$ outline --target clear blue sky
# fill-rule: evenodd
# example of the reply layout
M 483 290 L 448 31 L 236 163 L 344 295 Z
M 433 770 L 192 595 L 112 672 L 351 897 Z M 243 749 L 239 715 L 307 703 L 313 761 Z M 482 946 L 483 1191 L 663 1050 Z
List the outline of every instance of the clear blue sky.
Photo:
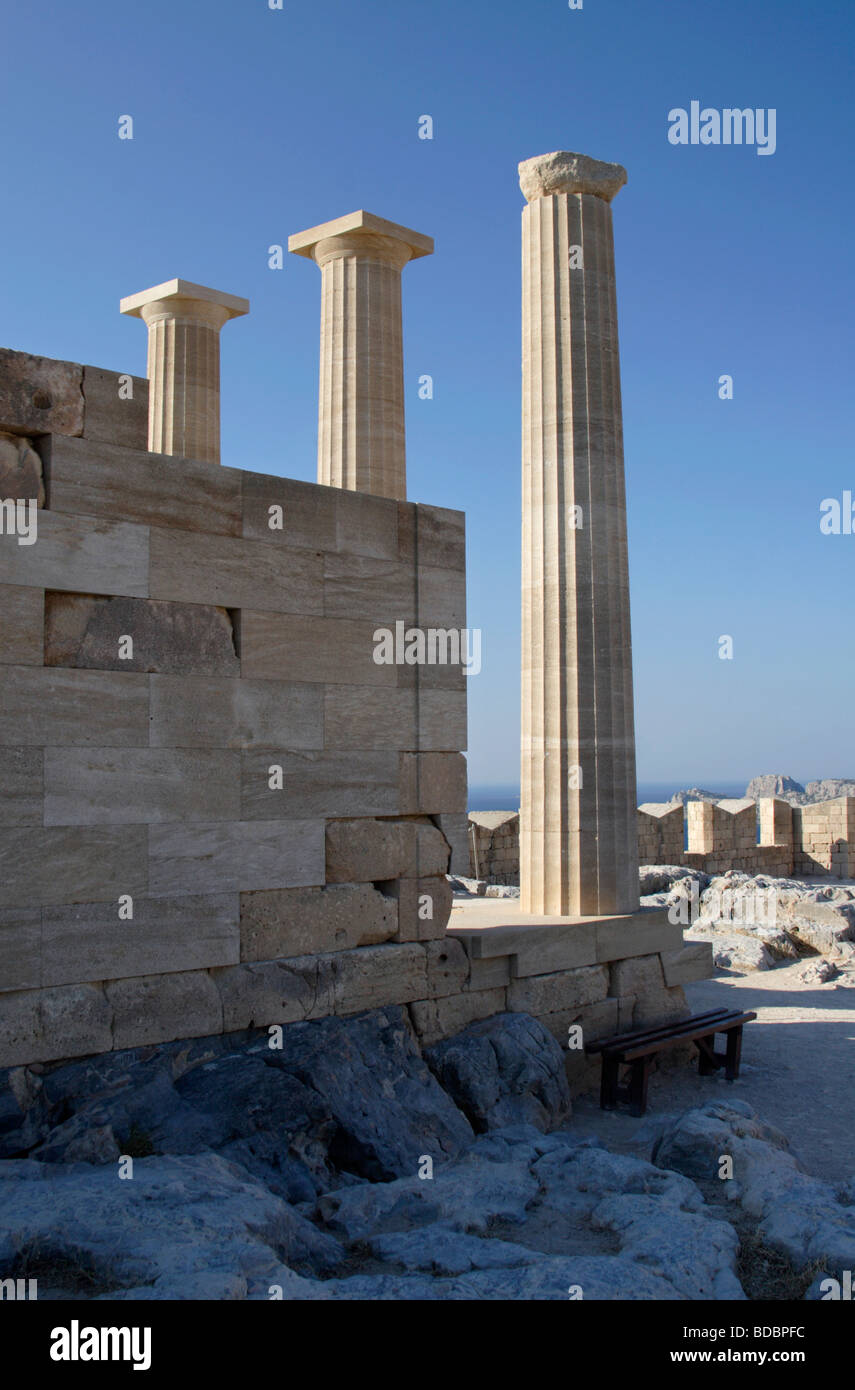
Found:
M 794 0 L 586 0 L 580 12 L 560 0 L 461 0 L 295 3 L 270 11 L 267 0 L 50 1 L 4 8 L 0 121 L 4 193 L 0 341 L 4 346 L 145 374 L 145 329 L 117 311 L 118 298 L 177 275 L 249 297 L 252 314 L 223 329 L 223 462 L 310 480 L 315 477 L 319 272 L 297 256 L 272 272 L 266 250 L 292 233 L 362 206 L 436 237 L 436 253 L 404 270 L 409 497 L 467 512 L 470 625 L 483 629 L 484 670 L 469 682 L 471 783 L 518 780 L 519 658 L 519 159 L 563 147 L 625 164 L 630 179 L 614 203 L 629 512 L 639 779 L 706 784 L 773 770 L 808 777 L 853 774 L 853 536 L 820 535 L 819 502 L 855 487 L 852 445 L 852 56 L 855 10 L 850 0 L 811 5 Z M 700 104 L 777 109 L 777 152 L 763 158 L 752 147 L 672 146 L 667 139 L 669 109 Z M 434 376 L 435 399 L 418 400 L 418 375 Z M 717 378 L 733 375 L 734 400 L 718 400 Z M 134 141 L 118 140 L 118 117 L 134 117 Z M 718 659 L 719 635 L 734 637 L 734 660 Z M 421 114 L 436 122 L 432 142 L 416 137 Z

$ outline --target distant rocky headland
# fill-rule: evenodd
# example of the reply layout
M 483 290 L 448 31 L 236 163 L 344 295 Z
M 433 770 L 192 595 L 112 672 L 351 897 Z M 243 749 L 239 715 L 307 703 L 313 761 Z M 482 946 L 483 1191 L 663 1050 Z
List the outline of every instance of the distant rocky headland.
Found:
M 803 805 L 822 802 L 844 796 L 855 796 L 855 779 L 843 778 L 826 778 L 808 782 L 805 787 L 790 776 L 778 774 L 764 774 L 753 778 L 749 781 L 744 794 L 746 798 L 757 800 L 764 797 L 774 797 L 788 801 L 791 805 Z M 684 804 L 689 801 L 698 800 L 717 802 L 721 800 L 721 793 L 694 787 L 678 791 L 670 798 L 671 802 Z

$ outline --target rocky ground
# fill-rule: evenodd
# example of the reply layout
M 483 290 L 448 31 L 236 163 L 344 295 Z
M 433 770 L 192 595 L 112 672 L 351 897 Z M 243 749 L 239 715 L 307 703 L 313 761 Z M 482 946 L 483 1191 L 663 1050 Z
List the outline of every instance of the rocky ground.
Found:
M 402 1009 L 384 1009 L 352 1019 L 327 1019 L 286 1028 L 279 1049 L 264 1031 L 117 1053 L 51 1068 L 15 1069 L 0 1076 L 0 1277 L 39 1278 L 39 1298 L 116 1299 L 630 1299 L 701 1300 L 755 1297 L 818 1297 L 821 1278 L 855 1266 L 855 1183 L 810 1177 L 779 1134 L 725 1083 L 709 1078 L 689 1109 L 667 1107 L 674 1074 L 654 1079 L 652 1112 L 641 1121 L 605 1115 L 586 1101 L 571 1115 L 561 1049 L 541 1025 L 525 1014 L 498 1014 L 421 1054 Z M 733 1177 L 720 1176 L 722 1154 L 732 1157 Z

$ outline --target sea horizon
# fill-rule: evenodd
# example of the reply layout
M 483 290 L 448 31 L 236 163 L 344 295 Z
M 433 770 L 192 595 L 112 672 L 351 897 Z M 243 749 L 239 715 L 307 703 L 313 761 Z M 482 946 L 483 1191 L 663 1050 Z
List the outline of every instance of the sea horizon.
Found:
M 743 780 L 722 782 L 718 780 L 707 781 L 700 779 L 687 782 L 667 781 L 639 781 L 637 785 L 637 804 L 641 805 L 647 802 L 667 802 L 679 791 L 694 787 L 717 793 L 723 798 L 743 797 L 751 777 L 747 777 Z M 468 811 L 518 811 L 520 803 L 520 791 L 519 784 L 496 783 L 491 785 L 475 784 L 469 787 Z

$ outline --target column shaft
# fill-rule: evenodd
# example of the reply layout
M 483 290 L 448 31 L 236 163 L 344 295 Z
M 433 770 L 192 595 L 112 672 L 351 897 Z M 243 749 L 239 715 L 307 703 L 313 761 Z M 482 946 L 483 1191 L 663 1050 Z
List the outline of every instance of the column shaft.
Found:
M 607 199 L 587 192 L 554 192 L 536 195 L 523 212 L 523 411 L 521 889 L 523 910 L 534 913 L 593 915 L 633 911 L 638 905 L 634 733 L 623 451 L 611 211 Z M 582 265 L 574 269 L 572 247 L 581 247 Z
M 318 481 L 325 484 L 404 500 L 406 496 L 406 466 L 401 289 L 400 268 L 355 254 L 333 258 L 322 265 L 321 352 L 319 392 Z
M 148 447 L 151 452 L 181 456 L 212 463 L 220 463 L 220 331 L 228 319 L 249 313 L 249 301 L 177 279 L 121 300 L 120 311 L 143 319 L 148 328 L 149 425 Z

